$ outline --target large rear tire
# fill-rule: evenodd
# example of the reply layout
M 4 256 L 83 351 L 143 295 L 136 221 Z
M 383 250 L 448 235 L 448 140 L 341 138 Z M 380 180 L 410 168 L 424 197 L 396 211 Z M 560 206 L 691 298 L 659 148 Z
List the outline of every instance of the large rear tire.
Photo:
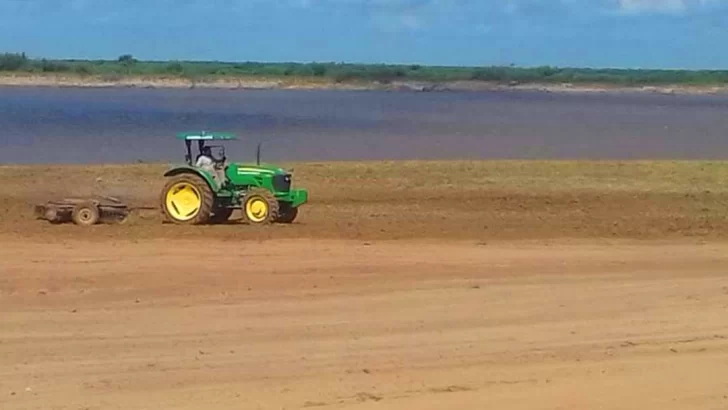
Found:
M 257 225 L 266 225 L 275 222 L 279 216 L 279 203 L 273 194 L 268 190 L 260 188 L 252 188 L 244 195 L 242 206 L 242 213 L 246 222 Z
M 185 173 L 173 177 L 168 180 L 162 191 L 160 200 L 164 216 L 166 221 L 182 225 L 196 225 L 205 224 L 210 221 L 214 200 L 214 196 L 212 191 L 206 181 L 197 175 L 190 173 Z

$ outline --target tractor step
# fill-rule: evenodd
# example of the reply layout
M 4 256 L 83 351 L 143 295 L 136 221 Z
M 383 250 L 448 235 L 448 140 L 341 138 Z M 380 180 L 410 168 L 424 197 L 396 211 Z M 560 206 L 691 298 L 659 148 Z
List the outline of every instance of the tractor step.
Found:
M 36 205 L 34 209 L 34 213 L 37 219 L 42 219 L 54 224 L 58 224 L 72 222 L 78 225 L 82 225 L 87 226 L 99 223 L 124 223 L 129 215 L 130 210 L 128 206 L 116 198 L 110 197 L 100 197 L 77 198 L 67 198 L 49 201 L 44 204 Z

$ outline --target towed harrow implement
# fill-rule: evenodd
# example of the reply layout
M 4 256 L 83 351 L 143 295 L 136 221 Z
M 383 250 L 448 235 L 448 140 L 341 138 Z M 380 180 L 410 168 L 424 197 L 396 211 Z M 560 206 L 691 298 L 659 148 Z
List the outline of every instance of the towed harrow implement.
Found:
M 128 205 L 113 197 L 93 197 L 91 198 L 66 198 L 58 200 L 49 201 L 44 204 L 36 205 L 34 211 L 36 218 L 46 220 L 51 223 L 56 224 L 71 222 L 77 225 L 88 226 L 100 223 L 114 223 L 119 224 L 125 222 L 131 210 Z

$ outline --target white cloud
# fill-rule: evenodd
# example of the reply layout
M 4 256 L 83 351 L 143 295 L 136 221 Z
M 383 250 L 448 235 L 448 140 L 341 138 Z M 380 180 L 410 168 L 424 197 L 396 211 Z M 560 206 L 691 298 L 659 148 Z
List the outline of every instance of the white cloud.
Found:
M 680 13 L 703 6 L 707 6 L 723 2 L 723 0 L 617 0 L 620 10 L 627 13 L 645 13 L 649 12 L 668 13 Z

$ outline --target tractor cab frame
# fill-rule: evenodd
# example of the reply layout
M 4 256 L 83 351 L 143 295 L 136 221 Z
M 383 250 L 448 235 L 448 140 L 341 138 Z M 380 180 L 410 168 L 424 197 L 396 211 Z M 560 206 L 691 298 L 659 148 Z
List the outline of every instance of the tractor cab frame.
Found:
M 237 140 L 237 136 L 227 133 L 216 133 L 218 132 L 209 133 L 204 131 L 202 132 L 191 132 L 179 133 L 177 137 L 184 140 L 186 149 L 185 162 L 190 166 L 194 166 L 197 158 L 201 155 L 205 147 L 214 148 L 218 148 L 219 158 L 211 158 L 217 163 L 224 164 L 226 161 L 225 146 L 222 144 L 211 145 L 206 142 L 216 140 L 220 141 Z M 193 159 L 192 150 L 193 141 L 197 141 L 197 150 L 198 154 Z

